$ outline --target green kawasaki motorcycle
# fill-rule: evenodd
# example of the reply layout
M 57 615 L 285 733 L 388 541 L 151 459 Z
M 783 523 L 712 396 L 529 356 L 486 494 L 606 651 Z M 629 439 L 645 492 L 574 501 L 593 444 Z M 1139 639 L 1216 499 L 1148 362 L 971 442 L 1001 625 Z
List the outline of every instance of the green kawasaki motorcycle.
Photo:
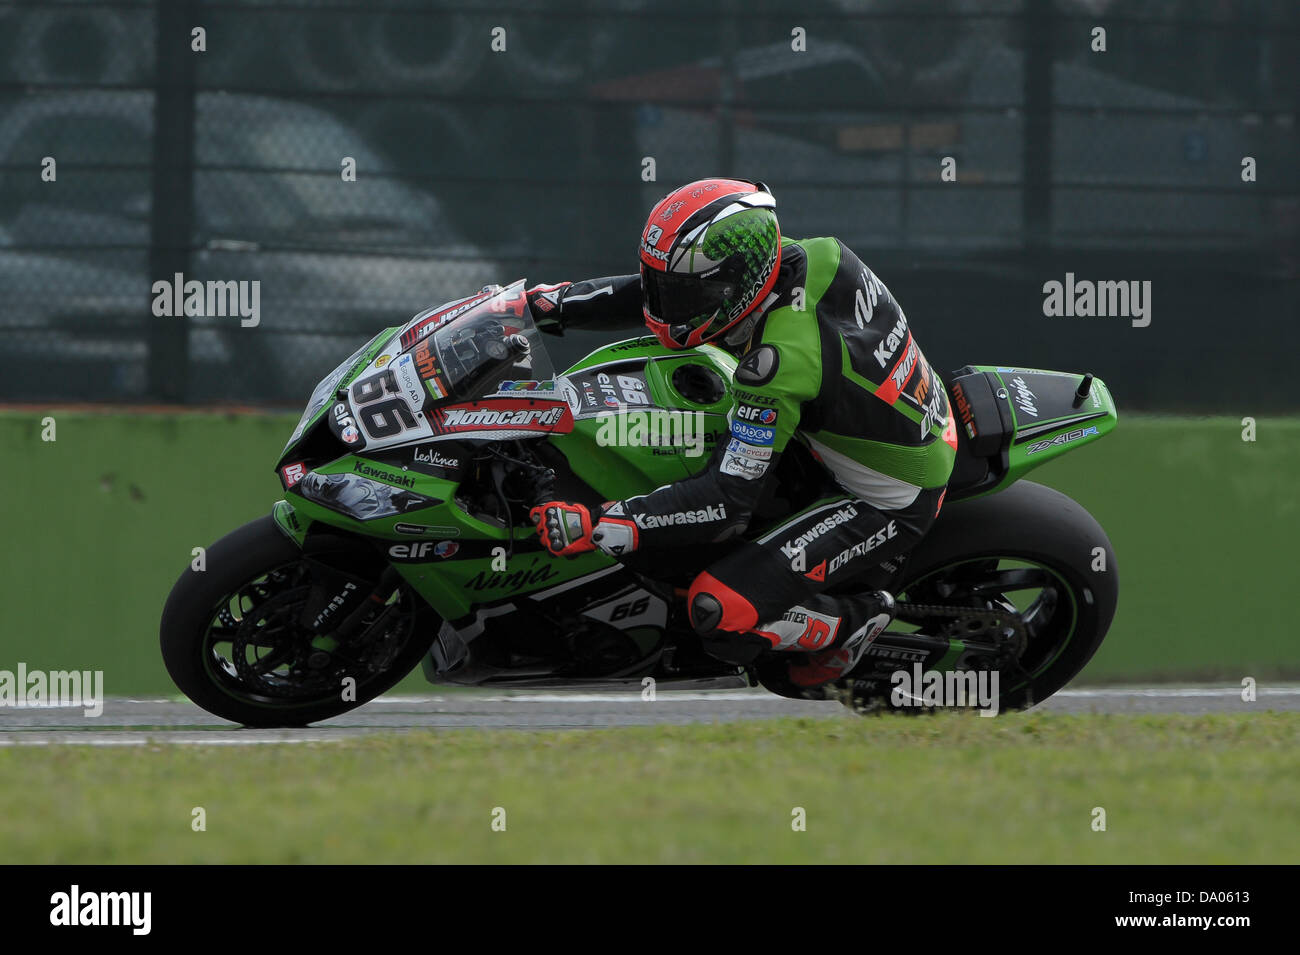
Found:
M 705 466 L 717 441 L 726 439 L 734 358 L 708 345 L 688 352 L 665 349 L 652 337 L 623 341 L 595 351 L 563 374 L 554 373 L 519 282 L 423 312 L 402 327 L 383 330 L 318 384 L 276 467 L 286 493 L 268 515 L 233 531 L 208 548 L 205 571 L 185 570 L 170 593 L 161 619 L 161 649 L 168 671 L 186 696 L 216 716 L 251 726 L 300 726 L 341 714 L 382 694 L 421 663 L 432 683 L 498 687 L 590 687 L 596 685 L 721 687 L 763 683 L 771 658 L 746 670 L 707 656 L 687 620 L 683 597 L 692 577 L 719 554 L 709 548 L 634 554 L 620 562 L 597 551 L 567 561 L 544 552 L 527 516 L 531 505 L 557 497 L 596 506 L 681 479 Z M 1031 468 L 1110 432 L 1117 420 L 1114 400 L 1094 377 L 1026 369 L 966 366 L 948 377 L 960 446 L 941 516 L 923 543 L 906 558 L 867 569 L 844 589 L 886 589 L 898 596 L 897 621 L 877 638 L 835 696 L 858 711 L 890 707 L 891 674 L 901 669 L 998 671 L 1001 710 L 1032 706 L 1068 683 L 1097 651 L 1117 607 L 1116 561 L 1106 533 L 1082 507 L 1053 489 L 1020 480 Z M 821 480 L 809 452 L 792 442 L 750 527 L 771 526 L 810 503 Z

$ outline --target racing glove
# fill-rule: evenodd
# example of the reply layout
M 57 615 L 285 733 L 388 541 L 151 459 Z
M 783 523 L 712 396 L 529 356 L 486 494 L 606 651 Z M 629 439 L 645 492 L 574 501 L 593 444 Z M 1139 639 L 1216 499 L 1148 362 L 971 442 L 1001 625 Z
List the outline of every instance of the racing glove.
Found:
M 558 501 L 549 501 L 532 508 L 529 513 L 543 544 L 553 555 L 571 557 L 596 549 L 592 537 L 593 525 L 591 513 L 585 505 Z
M 572 557 L 598 548 L 609 555 L 617 557 L 635 550 L 639 542 L 636 523 L 622 515 L 621 505 L 607 503 L 605 511 L 595 522 L 589 509 L 582 504 L 558 501 L 550 501 L 532 508 L 529 513 L 547 550 L 557 556 Z
M 534 322 L 540 331 L 558 336 L 563 334 L 563 327 L 560 319 L 561 303 L 564 292 L 572 283 L 564 282 L 554 285 L 540 285 L 524 290 Z

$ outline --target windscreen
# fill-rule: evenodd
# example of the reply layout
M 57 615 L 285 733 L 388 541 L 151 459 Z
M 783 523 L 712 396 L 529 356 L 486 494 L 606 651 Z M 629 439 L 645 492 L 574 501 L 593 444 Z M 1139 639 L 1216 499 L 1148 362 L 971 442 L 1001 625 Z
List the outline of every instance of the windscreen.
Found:
M 432 348 L 425 341 L 415 348 L 414 355 L 417 367 L 434 397 L 441 391 L 449 399 L 460 402 L 511 389 L 526 382 L 542 383 L 553 379 L 554 370 L 528 308 L 521 281 L 476 304 L 472 308 L 437 326 L 430 336 Z

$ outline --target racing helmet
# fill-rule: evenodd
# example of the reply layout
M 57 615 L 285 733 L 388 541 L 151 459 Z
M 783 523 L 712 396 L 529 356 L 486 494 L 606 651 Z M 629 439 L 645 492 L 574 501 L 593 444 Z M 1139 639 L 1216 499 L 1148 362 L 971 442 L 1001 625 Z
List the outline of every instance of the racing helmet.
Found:
M 716 178 L 696 181 L 672 191 L 653 208 L 642 233 L 639 254 L 645 324 L 667 348 L 683 349 L 714 341 L 741 322 L 765 301 L 776 282 L 781 256 L 781 241 L 773 194 L 764 183 L 736 179 Z

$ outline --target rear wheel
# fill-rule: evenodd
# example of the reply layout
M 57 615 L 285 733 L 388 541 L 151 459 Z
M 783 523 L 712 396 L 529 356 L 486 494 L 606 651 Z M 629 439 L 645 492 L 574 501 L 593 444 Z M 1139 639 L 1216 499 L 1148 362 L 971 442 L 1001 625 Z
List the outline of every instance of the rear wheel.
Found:
M 1063 493 L 1024 480 L 994 495 L 951 505 L 907 560 L 903 583 L 898 586 L 899 618 L 887 633 L 915 634 L 961 641 L 938 669 L 998 670 L 998 711 L 1021 709 L 1045 700 L 1076 676 L 1094 655 L 1110 627 L 1118 602 L 1118 574 L 1113 548 L 1103 529 L 1085 509 Z M 912 714 L 925 708 L 894 705 L 889 667 L 871 654 L 829 694 L 859 712 L 896 709 Z M 876 641 L 888 645 L 887 634 Z M 981 649 L 996 646 L 996 654 Z
M 207 550 L 205 571 L 186 570 L 174 586 L 163 611 L 160 632 L 162 654 L 169 674 L 184 694 L 212 714 L 249 726 L 301 726 L 347 712 L 392 687 L 417 665 L 431 644 L 437 625 L 421 612 L 419 599 L 402 585 L 384 602 L 369 609 L 357 629 L 344 643 L 302 627 L 299 619 L 313 589 L 313 564 L 267 515 L 231 532 Z

